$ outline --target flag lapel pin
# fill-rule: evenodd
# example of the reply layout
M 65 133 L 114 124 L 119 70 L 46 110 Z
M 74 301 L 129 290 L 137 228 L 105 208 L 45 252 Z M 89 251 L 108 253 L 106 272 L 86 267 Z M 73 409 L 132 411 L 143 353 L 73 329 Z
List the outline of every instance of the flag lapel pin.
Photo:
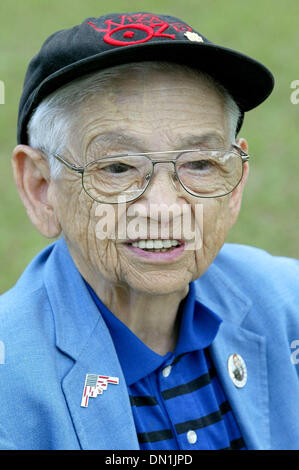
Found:
M 86 374 L 85 382 L 81 402 L 81 407 L 88 407 L 88 402 L 90 397 L 95 399 L 99 394 L 102 395 L 103 391 L 107 390 L 108 384 L 119 384 L 119 377 L 114 377 L 101 375 L 91 374 Z

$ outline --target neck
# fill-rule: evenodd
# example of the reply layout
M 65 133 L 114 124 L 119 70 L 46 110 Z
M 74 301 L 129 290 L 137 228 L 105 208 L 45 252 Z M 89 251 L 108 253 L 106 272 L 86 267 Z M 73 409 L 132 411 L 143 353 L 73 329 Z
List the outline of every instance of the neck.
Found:
M 178 291 L 162 295 L 157 295 L 135 290 L 125 283 L 109 281 L 84 263 L 76 251 L 73 253 L 72 247 L 70 247 L 73 259 L 77 267 L 81 274 L 94 291 L 98 297 L 115 316 L 119 319 L 144 343 L 151 349 L 160 355 L 164 355 L 168 352 L 174 350 L 177 342 L 179 327 L 179 321 L 178 314 L 180 302 L 188 293 L 189 288 L 188 284 Z
M 179 321 L 178 314 L 180 302 L 188 294 L 188 286 L 181 291 L 165 295 L 153 295 L 142 292 L 135 291 L 127 286 L 119 284 L 113 284 L 92 279 L 86 279 L 101 300 L 114 315 L 118 318 L 144 343 L 151 349 L 160 355 L 164 355 L 168 352 L 174 350 L 177 342 L 179 327 Z

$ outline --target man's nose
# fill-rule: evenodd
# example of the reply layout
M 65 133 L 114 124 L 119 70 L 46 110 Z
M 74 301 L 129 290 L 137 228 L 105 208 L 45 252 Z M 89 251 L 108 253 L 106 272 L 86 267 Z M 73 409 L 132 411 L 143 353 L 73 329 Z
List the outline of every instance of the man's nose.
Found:
M 175 203 L 180 195 L 182 189 L 180 184 L 176 176 L 174 164 L 170 162 L 156 162 L 154 165 L 152 177 L 148 187 L 143 196 L 150 203 L 161 204 L 165 204 L 169 205 Z
M 159 238 L 170 239 L 174 238 L 179 240 L 185 237 L 183 225 L 184 223 L 184 213 L 186 210 L 186 201 L 183 201 L 182 194 L 184 189 L 176 177 L 174 164 L 171 162 L 155 162 L 151 179 L 149 185 L 141 198 L 136 201 L 137 206 L 142 206 L 142 211 L 139 207 L 138 212 L 142 220 L 146 223 L 145 227 L 141 226 L 145 231 L 147 237 L 154 238 Z

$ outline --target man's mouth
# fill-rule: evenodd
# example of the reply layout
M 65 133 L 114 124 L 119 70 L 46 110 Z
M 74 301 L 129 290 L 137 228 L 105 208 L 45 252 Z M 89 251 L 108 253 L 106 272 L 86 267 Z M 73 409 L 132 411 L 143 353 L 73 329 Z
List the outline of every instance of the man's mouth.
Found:
M 150 252 L 166 252 L 171 251 L 178 247 L 182 245 L 182 243 L 180 240 L 170 239 L 141 239 L 130 243 L 131 246 L 137 248 Z

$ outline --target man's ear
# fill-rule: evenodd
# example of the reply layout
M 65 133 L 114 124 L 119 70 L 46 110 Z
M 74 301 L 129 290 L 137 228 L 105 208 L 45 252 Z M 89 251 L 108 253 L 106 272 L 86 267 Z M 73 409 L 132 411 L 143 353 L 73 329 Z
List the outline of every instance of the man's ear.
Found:
M 243 165 L 243 176 L 238 186 L 234 189 L 230 195 L 229 207 L 230 213 L 230 228 L 234 225 L 238 217 L 241 206 L 243 192 L 249 172 L 249 165 L 247 161 Z M 239 138 L 236 142 L 237 145 L 242 148 L 244 152 L 248 153 L 248 145 L 247 141 L 243 138 Z
M 51 184 L 50 171 L 48 163 L 45 157 L 38 151 L 26 145 L 19 145 L 15 147 L 12 156 L 12 161 L 14 177 L 17 188 L 28 215 L 33 224 L 41 234 L 48 238 L 53 238 L 58 236 L 61 231 L 61 227 L 56 217 L 54 208 L 49 197 Z

